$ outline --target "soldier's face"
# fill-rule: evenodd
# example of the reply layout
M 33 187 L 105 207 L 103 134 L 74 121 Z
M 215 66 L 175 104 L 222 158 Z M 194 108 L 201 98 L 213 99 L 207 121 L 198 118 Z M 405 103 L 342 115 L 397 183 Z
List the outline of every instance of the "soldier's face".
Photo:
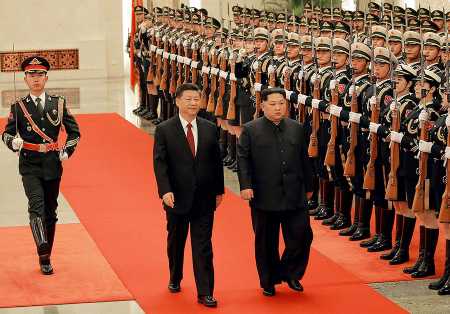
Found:
M 144 14 L 142 13 L 137 13 L 135 14 L 136 20 L 137 25 L 139 25 L 142 21 L 143 23 L 144 18 Z
M 345 40 L 347 36 L 347 33 L 343 32 L 337 31 L 334 33 L 336 39 L 337 38 L 343 39 Z
M 269 30 L 271 30 L 275 29 L 276 23 L 272 22 L 268 22 L 267 25 Z
M 439 30 L 443 28 L 444 24 L 444 20 L 442 19 L 436 19 L 432 21 L 437 25 L 438 29 Z
M 234 47 L 239 49 L 244 47 L 244 41 L 240 38 L 235 38 L 234 43 Z
M 390 49 L 391 53 L 395 56 L 397 56 L 401 54 L 402 50 L 402 44 L 403 43 L 394 41 L 390 41 L 388 42 Z
M 43 73 L 37 72 L 39 73 L 26 73 L 24 79 L 25 82 L 31 91 L 40 93 L 44 88 L 48 78 L 46 74 L 42 72 Z
M 319 66 L 324 66 L 328 65 L 331 61 L 331 52 L 328 50 L 317 50 L 317 58 Z
M 262 102 L 262 109 L 266 118 L 275 123 L 280 122 L 286 114 L 287 106 L 285 96 L 284 98 L 282 94 L 278 94 L 274 93 L 275 94 L 270 94 L 267 99 L 267 100 Z
M 362 58 L 357 58 L 353 57 L 352 60 L 352 68 L 355 76 L 357 76 L 363 74 L 367 69 L 368 62 L 366 59 Z
M 440 49 L 438 48 L 439 47 L 426 45 L 425 47 L 424 45 L 424 52 L 425 60 L 428 61 L 434 61 L 438 58 L 440 54 Z
M 331 38 L 332 36 L 332 32 L 330 31 L 321 31 L 320 33 L 321 37 L 326 37 Z
M 267 50 L 268 44 L 266 40 L 262 39 L 256 39 L 255 42 L 255 47 L 258 53 L 263 53 Z
M 445 64 L 448 61 L 450 61 L 450 42 L 449 44 L 449 52 L 447 53 L 445 52 L 445 48 L 441 53 L 442 62 Z
M 294 24 L 289 24 L 288 27 L 289 32 L 295 32 L 296 30 L 296 28 Z
M 337 69 L 339 69 L 343 67 L 347 64 L 347 60 L 348 60 L 347 54 L 339 52 L 335 52 L 333 55 L 333 62 L 334 62 Z
M 252 53 L 254 52 L 254 48 L 253 41 L 249 40 L 250 41 L 246 41 L 245 44 L 245 48 L 247 53 Z
M 206 34 L 206 36 L 209 38 L 213 37 L 215 32 L 215 29 L 212 27 L 207 27 L 205 28 Z
M 312 54 L 312 50 L 310 49 L 301 49 L 301 53 L 302 55 L 303 61 L 307 64 L 311 63 L 313 59 Z
M 306 26 L 301 25 L 299 28 L 299 33 L 303 35 L 308 33 L 308 27 Z
M 435 89 L 436 88 L 432 87 L 431 86 L 428 82 L 424 82 L 418 81 L 414 87 L 415 91 L 416 98 L 421 99 L 422 99 L 422 89 L 425 90 L 426 95 L 425 97 L 429 96 L 430 94 L 432 95 Z
M 176 98 L 176 104 L 179 109 L 180 114 L 184 117 L 195 117 L 199 111 L 200 109 L 200 101 L 201 97 L 200 92 L 192 90 L 188 90 L 183 92 L 180 96 Z
M 288 58 L 294 60 L 292 59 L 297 59 L 299 55 L 300 51 L 300 47 L 297 45 L 288 45 L 287 50 L 288 54 Z
M 353 23 L 353 28 L 358 31 L 362 31 L 364 26 L 364 21 L 362 20 L 354 20 Z
M 374 74 L 377 80 L 383 80 L 387 78 L 389 74 L 390 70 L 390 65 L 385 63 L 374 63 Z
M 396 92 L 399 94 L 408 91 L 412 83 L 413 82 L 409 82 L 402 76 L 397 76 L 396 83 Z
M 413 60 L 418 58 L 420 54 L 420 45 L 414 45 L 409 44 L 405 45 L 405 51 L 406 55 L 409 60 Z
M 233 20 L 235 24 L 239 24 L 241 23 L 241 19 L 239 14 L 238 16 L 237 14 L 233 16 Z
M 275 55 L 280 56 L 282 56 L 284 53 L 284 46 L 283 42 L 275 42 L 274 45 L 274 51 Z
M 374 48 L 379 47 L 385 47 L 385 40 L 383 38 L 375 37 L 373 38 L 372 39 L 372 43 Z

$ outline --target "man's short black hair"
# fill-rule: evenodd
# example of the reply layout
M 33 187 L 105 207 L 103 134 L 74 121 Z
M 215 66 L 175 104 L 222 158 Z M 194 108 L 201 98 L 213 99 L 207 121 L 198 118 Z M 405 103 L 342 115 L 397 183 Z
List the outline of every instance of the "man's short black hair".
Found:
M 182 96 L 183 92 L 188 91 L 196 91 L 200 93 L 201 91 L 199 87 L 195 84 L 191 83 L 185 83 L 177 87 L 175 94 L 175 97 L 178 98 Z
M 261 95 L 261 99 L 262 101 L 266 101 L 268 100 L 268 96 L 272 94 L 280 94 L 284 97 L 286 97 L 286 93 L 284 89 L 278 87 L 270 88 L 271 87 L 263 89 L 262 88 Z

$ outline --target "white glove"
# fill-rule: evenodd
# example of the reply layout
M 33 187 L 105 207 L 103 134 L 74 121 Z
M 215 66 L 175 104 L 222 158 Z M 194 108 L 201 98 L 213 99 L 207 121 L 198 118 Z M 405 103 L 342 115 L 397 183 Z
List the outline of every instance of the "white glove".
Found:
M 275 71 L 275 67 L 273 65 L 269 65 L 268 70 L 268 74 L 270 75 L 274 73 Z
M 12 148 L 15 150 L 21 150 L 23 146 L 23 142 L 24 142 L 22 138 L 18 137 L 17 137 L 12 140 Z
M 428 113 L 424 108 L 420 113 L 418 118 L 419 120 L 419 122 L 423 122 L 428 121 Z
M 193 68 L 197 69 L 198 67 L 199 62 L 197 61 L 192 61 L 191 64 L 191 68 Z
M 341 117 L 340 116 L 342 110 L 342 107 L 335 105 L 331 105 L 330 108 L 330 114 L 337 117 Z
M 308 96 L 307 96 L 303 94 L 299 94 L 298 97 L 298 102 L 299 104 L 303 104 L 304 105 Z
M 376 98 L 377 97 L 373 96 L 369 99 L 369 103 L 371 107 L 375 105 L 376 103 Z
M 60 161 L 63 161 L 68 159 L 69 158 L 67 152 L 65 150 L 61 150 L 59 153 L 59 157 Z
M 392 111 L 396 110 L 397 106 L 396 102 L 394 100 L 392 103 L 391 101 L 390 108 L 391 112 Z
M 177 55 L 175 54 L 170 53 L 170 60 L 175 61 L 177 60 Z
M 355 85 L 351 85 L 349 89 L 349 95 L 353 95 L 353 94 L 355 90 Z
M 429 153 L 431 152 L 431 147 L 432 149 L 433 142 L 431 142 L 420 140 L 419 143 L 419 150 L 420 152 Z
M 202 66 L 202 68 L 201 72 L 204 74 L 209 74 L 210 68 L 206 66 Z
M 377 134 L 378 129 L 380 126 L 381 125 L 373 122 L 370 122 L 369 129 L 371 134 L 372 133 Z
M 181 40 L 179 37 L 175 42 L 177 46 L 179 46 L 181 42 Z
M 349 121 L 355 123 L 359 124 L 361 116 L 361 114 L 359 113 L 354 112 L 350 112 L 349 115 Z
M 177 55 L 176 61 L 179 63 L 184 63 L 184 57 L 180 56 Z
M 237 79 L 234 73 L 230 73 L 230 78 L 228 78 L 232 81 L 237 81 Z
M 450 147 L 446 147 L 445 150 L 445 157 L 446 159 L 450 159 Z
M 291 73 L 291 69 L 289 67 L 285 67 L 283 71 L 283 75 L 286 76 Z
M 260 83 L 254 83 L 254 88 L 255 92 L 260 92 L 262 88 L 262 84 Z
M 220 70 L 220 72 L 219 76 L 224 79 L 227 79 L 228 75 L 228 72 Z
M 304 74 L 303 70 L 300 70 L 298 74 L 298 79 L 301 80 L 302 80 Z
M 150 51 L 153 52 L 154 52 L 158 49 L 157 48 L 155 45 L 151 45 L 150 47 Z
M 255 61 L 252 66 L 253 71 L 257 71 L 259 65 L 258 61 Z
M 321 78 L 320 77 L 320 75 L 316 75 L 316 73 L 313 73 L 311 77 L 311 81 L 313 84 L 316 80 L 317 79 Z
M 220 70 L 219 68 L 211 68 L 211 74 L 217 76 Z
M 287 90 L 285 90 L 286 96 L 286 98 L 289 102 L 290 100 L 290 98 L 293 93 L 293 91 Z
M 157 49 L 156 52 L 158 55 L 162 55 L 164 51 L 163 49 Z
M 403 133 L 395 132 L 396 131 L 391 131 L 390 135 L 391 141 L 391 142 L 395 142 L 400 144 L 404 135 Z
M 337 84 L 337 80 L 331 80 L 330 83 L 329 88 L 330 86 L 330 90 L 334 90 L 335 89 Z
M 312 108 L 317 109 L 318 109 L 320 101 L 319 99 L 312 99 L 311 106 L 312 104 Z
M 163 57 L 164 59 L 168 59 L 169 57 L 169 53 L 165 52 L 163 52 Z
M 191 59 L 187 57 L 184 57 L 183 63 L 186 65 L 189 65 L 191 61 Z
M 450 128 L 450 115 L 447 115 L 445 122 L 447 127 Z

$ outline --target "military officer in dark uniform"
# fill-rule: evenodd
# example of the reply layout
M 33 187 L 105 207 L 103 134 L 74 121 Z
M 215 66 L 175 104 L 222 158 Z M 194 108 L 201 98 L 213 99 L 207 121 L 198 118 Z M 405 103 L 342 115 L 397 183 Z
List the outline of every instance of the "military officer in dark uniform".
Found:
M 280 88 L 269 88 L 263 90 L 261 94 L 264 116 L 244 125 L 238 147 L 239 179 L 242 198 L 250 201 L 253 229 L 255 233 L 255 250 L 256 262 L 261 286 L 265 296 L 275 296 L 275 285 L 285 280 L 291 289 L 302 292 L 303 288 L 299 281 L 303 277 L 308 263 L 310 247 L 312 240 L 312 233 L 306 208 L 306 201 L 312 194 L 312 176 L 302 124 L 285 117 L 287 107 L 285 97 L 285 91 Z M 284 235 L 285 249 L 280 261 L 278 248 L 280 224 Z
M 66 107 L 66 100 L 62 97 L 49 95 L 43 90 L 48 79 L 47 72 L 50 68 L 48 61 L 44 58 L 37 56 L 25 59 L 21 66 L 26 75 L 24 79 L 30 90 L 30 94 L 20 99 L 11 106 L 11 110 L 5 130 L 2 136 L 3 142 L 13 151 L 19 153 L 19 171 L 21 175 L 25 193 L 28 199 L 28 209 L 31 229 L 37 248 L 41 272 L 46 275 L 52 274 L 53 270 L 50 260 L 55 234 L 55 227 L 57 220 L 57 201 L 62 173 L 62 162 L 72 155 L 80 138 L 79 128 L 75 119 Z M 61 127 L 64 127 L 67 133 L 67 139 L 65 145 L 59 146 L 58 137 Z

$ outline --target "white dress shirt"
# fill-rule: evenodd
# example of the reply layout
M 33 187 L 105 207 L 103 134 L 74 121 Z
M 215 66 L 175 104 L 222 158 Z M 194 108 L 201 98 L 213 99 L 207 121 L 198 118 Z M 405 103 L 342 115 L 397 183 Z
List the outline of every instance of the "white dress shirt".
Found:
M 195 148 L 196 155 L 197 154 L 198 140 L 198 133 L 197 122 L 195 118 L 191 123 L 192 127 L 191 128 L 193 133 Z M 180 114 L 179 117 L 185 134 L 187 137 L 187 132 L 188 130 L 187 125 L 190 123 L 184 119 Z
M 46 94 L 44 91 L 40 96 L 35 96 L 31 94 L 30 95 L 32 99 L 36 106 L 37 106 L 37 102 L 36 99 L 39 98 L 41 99 L 42 108 L 45 110 L 45 106 Z

